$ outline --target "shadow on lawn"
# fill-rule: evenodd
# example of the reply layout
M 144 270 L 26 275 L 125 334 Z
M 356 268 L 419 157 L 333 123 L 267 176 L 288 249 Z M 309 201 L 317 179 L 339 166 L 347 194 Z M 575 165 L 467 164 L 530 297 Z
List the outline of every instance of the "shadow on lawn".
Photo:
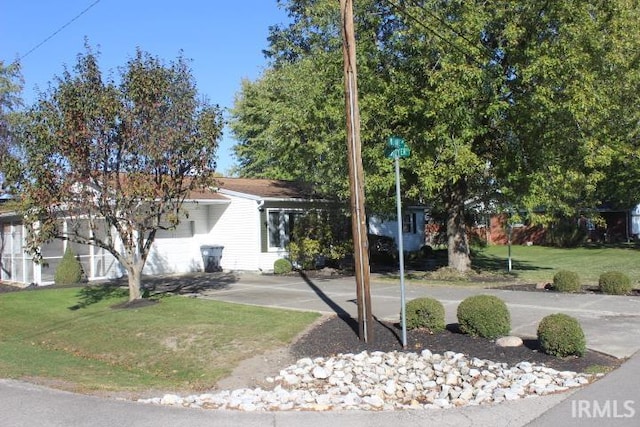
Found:
M 481 252 L 474 253 L 471 258 L 473 269 L 483 271 L 500 272 L 504 272 L 507 267 L 508 257 L 505 250 L 505 257 L 500 257 L 492 255 L 487 255 Z M 515 270 L 525 271 L 544 270 L 549 270 L 552 268 L 546 267 L 540 267 L 527 262 L 519 261 L 512 259 L 512 269 Z
M 233 283 L 238 282 L 238 277 L 232 273 L 221 273 L 193 273 L 181 275 L 153 276 L 146 276 L 142 278 L 142 291 L 144 296 L 143 300 L 156 302 L 161 297 L 170 294 L 177 294 L 177 295 L 198 293 L 208 290 L 215 290 L 226 289 Z M 122 298 L 128 296 L 128 286 L 127 277 L 103 283 L 89 285 L 81 288 L 77 295 L 79 302 L 75 305 L 68 308 L 71 310 L 78 310 L 107 299 L 116 298 Z M 125 304 L 118 305 L 123 308 L 138 307 L 142 304 Z
M 116 284 L 107 283 L 109 284 L 86 286 L 80 289 L 77 295 L 80 301 L 75 305 L 68 308 L 71 310 L 78 310 L 99 302 L 106 299 L 126 297 L 128 291 Z

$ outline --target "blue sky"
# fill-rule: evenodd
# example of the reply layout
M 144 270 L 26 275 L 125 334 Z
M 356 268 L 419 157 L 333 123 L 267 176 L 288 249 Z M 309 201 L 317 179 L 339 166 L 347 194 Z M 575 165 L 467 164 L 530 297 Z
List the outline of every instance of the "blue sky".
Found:
M 21 57 L 22 73 L 25 80 L 23 98 L 28 105 L 35 100 L 36 87 L 44 91 L 55 76 L 62 74 L 63 65 L 74 66 L 77 54 L 84 51 L 84 39 L 87 38 L 91 46 L 99 48 L 101 69 L 105 72 L 115 70 L 133 56 L 137 47 L 167 61 L 175 59 L 182 49 L 185 57 L 190 59 L 199 92 L 207 97 L 211 102 L 230 109 L 243 77 L 253 80 L 259 77 L 266 64 L 262 52 L 267 46 L 268 26 L 287 22 L 286 12 L 277 6 L 276 0 L 184 0 L 180 1 L 128 0 L 72 0 L 59 1 L 39 0 L 0 0 L 0 58 L 6 65 Z M 227 130 L 218 152 L 218 171 L 226 173 L 234 162 L 230 149 L 234 142 Z M 40 43 L 44 44 L 26 54 Z M 76 17 L 89 7 L 88 11 Z

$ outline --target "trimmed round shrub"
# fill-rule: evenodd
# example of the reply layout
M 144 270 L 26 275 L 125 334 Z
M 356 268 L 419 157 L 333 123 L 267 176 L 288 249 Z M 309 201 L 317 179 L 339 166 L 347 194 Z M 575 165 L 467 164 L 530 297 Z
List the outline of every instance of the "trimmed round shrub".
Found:
M 630 293 L 632 286 L 630 278 L 622 272 L 613 271 L 602 273 L 599 278 L 599 288 L 603 293 L 613 295 L 624 295 Z
M 457 317 L 460 329 L 464 333 L 474 336 L 478 336 L 492 339 L 509 334 L 511 328 L 510 321 L 510 314 L 506 305 L 500 298 L 490 295 L 476 295 L 464 299 L 459 305 L 457 311 Z
M 581 288 L 580 279 L 577 273 L 572 271 L 562 270 L 556 273 L 553 278 L 553 289 L 560 292 L 569 293 L 573 293 L 578 292 Z
M 445 330 L 445 312 L 444 307 L 441 302 L 432 298 L 424 297 L 411 300 L 405 305 L 406 325 L 407 329 L 414 329 L 423 328 L 427 329 L 431 332 L 439 332 Z
M 279 259 L 274 262 L 274 274 L 286 274 L 292 271 L 293 267 L 292 268 L 292 264 L 289 260 L 285 259 Z
M 67 248 L 60 263 L 56 269 L 54 276 L 54 283 L 57 285 L 66 285 L 75 284 L 81 282 L 83 277 L 83 269 L 73 250 L 69 245 Z
M 586 340 L 582 329 L 577 319 L 562 313 L 558 313 L 547 316 L 538 324 L 537 335 L 540 346 L 543 352 L 560 357 L 572 355 L 582 356 L 586 350 Z

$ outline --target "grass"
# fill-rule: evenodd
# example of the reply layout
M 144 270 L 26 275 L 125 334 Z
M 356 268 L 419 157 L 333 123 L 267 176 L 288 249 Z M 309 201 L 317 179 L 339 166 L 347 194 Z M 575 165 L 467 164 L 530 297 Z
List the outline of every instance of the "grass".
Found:
M 590 365 L 592 366 L 588 366 L 585 370 L 585 373 L 593 375 L 604 374 L 611 372 L 614 368 L 610 366 L 596 365 Z
M 518 245 L 511 248 L 512 266 L 512 275 L 520 281 L 533 282 L 551 282 L 555 273 L 559 270 L 569 270 L 578 273 L 583 285 L 597 285 L 600 274 L 607 271 L 619 271 L 628 275 L 636 288 L 640 280 L 640 250 L 634 247 L 601 247 L 557 248 L 537 246 L 522 246 Z M 505 272 L 507 268 L 508 246 L 488 246 L 473 252 L 472 261 L 474 269 L 491 272 Z
M 317 318 L 317 314 L 246 306 L 175 296 L 161 298 L 159 303 L 134 309 L 115 309 L 111 307 L 127 300 L 126 295 L 119 288 L 107 293 L 95 288 L 100 298 L 87 298 L 87 288 L 52 288 L 33 291 L 0 294 L 0 378 L 42 379 L 64 384 L 75 391 L 115 391 L 140 392 L 151 389 L 204 390 L 213 387 L 218 380 L 229 374 L 239 361 L 288 343 L 300 332 Z
M 242 360 L 288 343 L 317 318 L 318 314 L 246 306 L 175 296 L 166 296 L 157 304 L 134 309 L 113 309 L 120 303 L 127 302 L 126 294 L 119 288 L 90 287 L 78 288 L 51 288 L 32 291 L 0 293 L 0 378 L 9 378 L 50 381 L 76 391 L 139 392 L 154 389 L 193 391 L 210 389 Z M 627 274 L 637 289 L 640 278 L 639 250 L 632 247 L 595 247 L 564 249 L 536 246 L 512 246 L 512 273 L 505 278 L 525 282 L 550 282 L 559 269 L 576 271 L 584 284 L 596 285 L 601 272 L 616 270 Z M 475 269 L 497 277 L 505 277 L 507 258 L 507 246 L 490 246 L 475 251 L 472 258 Z

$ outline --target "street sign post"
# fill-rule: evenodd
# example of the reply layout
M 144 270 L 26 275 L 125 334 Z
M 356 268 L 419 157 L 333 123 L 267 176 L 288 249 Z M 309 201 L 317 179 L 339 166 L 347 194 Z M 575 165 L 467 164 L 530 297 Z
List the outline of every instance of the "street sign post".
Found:
M 387 158 L 393 158 L 395 162 L 396 199 L 397 209 L 398 237 L 399 262 L 400 274 L 401 300 L 401 314 L 402 336 L 402 343 L 404 349 L 407 345 L 405 289 L 404 278 L 404 257 L 403 246 L 402 223 L 401 195 L 400 186 L 399 159 L 409 157 L 410 155 L 410 149 L 402 138 L 393 136 L 388 139 L 385 149 L 385 154 Z

